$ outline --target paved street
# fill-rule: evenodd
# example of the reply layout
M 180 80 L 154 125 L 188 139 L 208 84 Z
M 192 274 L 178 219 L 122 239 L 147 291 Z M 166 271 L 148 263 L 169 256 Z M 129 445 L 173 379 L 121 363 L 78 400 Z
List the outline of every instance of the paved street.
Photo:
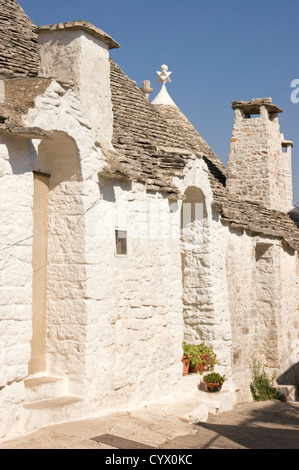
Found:
M 163 407 L 147 407 L 125 413 L 120 413 L 99 418 L 61 424 L 45 428 L 28 435 L 0 443 L 0 449 L 116 449 L 180 449 L 299 449 L 299 403 L 282 403 L 278 401 L 268 401 L 236 405 L 232 411 L 214 414 L 210 414 L 207 422 L 194 424 L 189 423 L 182 417 L 185 410 L 180 404 Z
M 238 405 L 231 411 L 224 413 L 214 415 L 210 415 L 208 422 L 199 424 L 194 426 L 197 430 L 196 434 L 178 437 L 168 443 L 161 446 L 162 448 L 177 449 L 299 449 L 299 403 L 282 403 L 278 401 L 267 401 Z

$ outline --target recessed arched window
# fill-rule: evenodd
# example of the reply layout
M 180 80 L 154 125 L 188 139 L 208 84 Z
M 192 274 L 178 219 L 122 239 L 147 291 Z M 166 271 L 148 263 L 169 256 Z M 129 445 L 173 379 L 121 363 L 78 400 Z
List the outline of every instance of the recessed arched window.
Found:
M 199 188 L 193 187 L 189 187 L 185 193 L 185 198 L 182 205 L 181 218 L 181 228 L 183 229 L 189 225 L 197 221 L 201 221 L 207 217 L 206 211 L 205 198 L 203 192 Z

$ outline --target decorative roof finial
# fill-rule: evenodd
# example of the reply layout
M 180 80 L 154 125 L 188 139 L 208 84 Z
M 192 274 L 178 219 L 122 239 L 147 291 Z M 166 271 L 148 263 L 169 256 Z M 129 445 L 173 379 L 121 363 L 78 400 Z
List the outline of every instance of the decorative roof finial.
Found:
M 143 80 L 143 85 L 140 89 L 144 94 L 147 99 L 152 92 L 153 92 L 153 90 L 150 85 L 150 81 L 146 80 L 144 82 Z
M 170 78 L 169 78 L 172 73 L 173 72 L 168 72 L 168 66 L 166 65 L 162 65 L 160 69 L 162 71 L 158 71 L 157 73 L 158 77 L 157 82 L 162 82 L 163 86 L 164 85 L 167 83 L 171 83 L 171 82 Z
M 168 71 L 168 66 L 164 64 L 165 65 L 162 65 L 160 71 L 157 72 L 158 77 L 157 82 L 158 82 L 162 83 L 162 87 L 159 93 L 156 97 L 152 102 L 152 104 L 160 104 L 167 105 L 176 106 L 175 104 L 169 95 L 166 89 L 166 83 L 171 83 L 170 76 L 173 73 Z

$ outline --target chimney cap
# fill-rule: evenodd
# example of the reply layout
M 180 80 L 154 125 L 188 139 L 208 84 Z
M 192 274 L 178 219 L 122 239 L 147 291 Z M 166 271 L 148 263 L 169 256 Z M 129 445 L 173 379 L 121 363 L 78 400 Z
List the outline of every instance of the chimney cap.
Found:
M 282 143 L 282 147 L 286 147 L 286 148 L 290 146 L 293 147 L 294 147 L 294 145 L 292 141 L 288 140 L 283 140 Z
M 260 114 L 260 109 L 263 105 L 264 106 L 266 107 L 269 113 L 281 113 L 284 111 L 272 103 L 272 99 L 270 98 L 255 98 L 257 99 L 253 99 L 250 101 L 233 101 L 232 104 L 232 109 L 242 109 L 245 114 Z
M 52 32 L 66 30 L 82 30 L 87 32 L 108 45 L 109 49 L 119 48 L 121 46 L 113 38 L 106 33 L 100 29 L 94 26 L 93 24 L 86 21 L 78 21 L 68 22 L 49 25 L 38 26 L 37 31 L 39 35 L 45 32 Z

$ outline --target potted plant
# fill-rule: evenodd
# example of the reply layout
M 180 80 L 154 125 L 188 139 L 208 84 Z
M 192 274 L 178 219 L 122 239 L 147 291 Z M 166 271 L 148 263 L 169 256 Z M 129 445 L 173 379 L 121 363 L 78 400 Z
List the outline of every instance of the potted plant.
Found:
M 194 354 L 194 355 L 191 356 L 189 362 L 189 372 L 192 373 L 199 372 L 203 372 L 205 368 L 206 361 L 207 355 L 198 350 L 196 350 Z
M 227 380 L 225 376 L 215 372 L 210 372 L 212 373 L 206 374 L 203 378 L 204 382 L 209 392 L 217 392 L 221 390 L 223 383 Z
M 183 346 L 183 351 L 184 357 L 189 357 L 189 372 L 193 373 L 194 372 L 203 372 L 204 370 L 208 371 L 209 370 L 213 370 L 215 364 L 219 364 L 217 357 L 212 348 L 208 346 L 203 342 L 202 343 L 195 345 L 184 343 Z
M 190 345 L 192 344 L 183 343 L 183 356 L 182 360 L 183 366 L 183 375 L 188 375 L 189 371 L 190 363 L 190 359 L 193 365 L 192 355 L 193 357 L 194 351 L 194 346 Z
M 198 345 L 193 345 L 185 343 L 183 345 L 183 363 L 187 364 L 187 360 L 188 360 L 188 372 L 192 372 L 198 370 L 202 363 L 201 353 L 200 353 Z M 185 366 L 187 369 L 187 365 Z
M 189 364 L 190 356 L 184 355 L 183 356 L 182 360 L 183 366 L 183 376 L 188 375 L 189 371 Z
M 213 371 L 215 365 L 220 365 L 220 362 L 218 361 L 216 353 L 213 350 L 213 348 L 208 346 L 203 343 L 205 356 L 205 361 L 204 370 L 207 371 Z

